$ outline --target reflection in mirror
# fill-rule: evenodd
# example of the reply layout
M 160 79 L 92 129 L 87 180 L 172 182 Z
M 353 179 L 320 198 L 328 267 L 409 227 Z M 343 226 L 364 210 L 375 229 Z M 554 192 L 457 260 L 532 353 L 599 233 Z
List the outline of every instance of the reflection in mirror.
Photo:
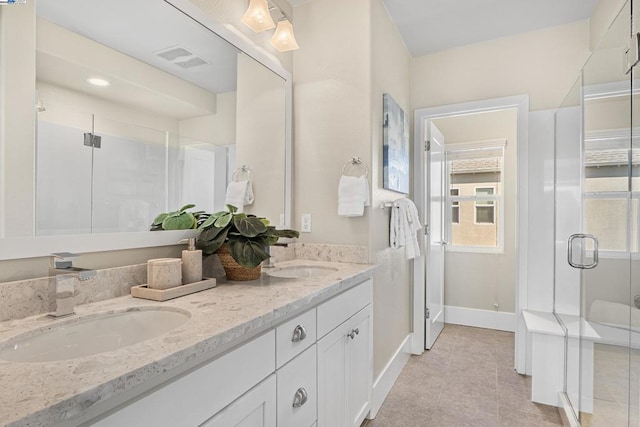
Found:
M 189 203 L 197 204 L 195 209 L 210 212 L 224 209 L 226 188 L 237 165 L 246 165 L 252 170 L 255 201 L 244 210 L 266 216 L 278 225 L 285 210 L 285 83 L 283 79 L 167 3 L 155 0 L 101 2 L 97 0 L 37 0 L 37 75 L 36 212 L 35 231 L 36 235 L 99 233 L 148 230 L 154 216 Z

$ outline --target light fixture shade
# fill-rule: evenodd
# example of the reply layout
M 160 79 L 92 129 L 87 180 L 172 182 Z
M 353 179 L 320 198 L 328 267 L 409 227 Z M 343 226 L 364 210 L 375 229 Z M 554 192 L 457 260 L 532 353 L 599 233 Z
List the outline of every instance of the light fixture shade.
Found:
M 254 31 L 259 32 L 274 28 L 275 25 L 271 16 L 267 0 L 250 0 L 249 6 L 241 21 Z
M 289 51 L 298 49 L 299 47 L 295 39 L 292 24 L 288 20 L 284 19 L 284 20 L 279 21 L 276 29 L 271 39 L 271 43 L 281 52 Z

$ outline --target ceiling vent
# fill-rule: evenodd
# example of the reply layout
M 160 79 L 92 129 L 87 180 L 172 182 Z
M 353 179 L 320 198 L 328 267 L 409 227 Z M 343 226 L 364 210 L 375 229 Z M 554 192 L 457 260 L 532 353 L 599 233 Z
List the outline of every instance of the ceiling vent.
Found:
M 154 52 L 155 55 L 184 69 L 187 69 L 209 64 L 209 62 L 186 48 L 179 46 L 173 46 L 162 50 Z

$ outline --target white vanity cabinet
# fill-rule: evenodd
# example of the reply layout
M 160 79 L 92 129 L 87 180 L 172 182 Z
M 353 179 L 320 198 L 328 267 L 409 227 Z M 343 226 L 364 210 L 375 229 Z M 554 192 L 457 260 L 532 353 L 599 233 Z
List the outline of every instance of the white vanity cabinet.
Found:
M 183 375 L 102 419 L 94 420 L 89 424 L 104 427 L 116 427 L 136 425 L 203 427 L 322 427 L 360 426 L 371 406 L 372 384 L 372 337 L 371 322 L 372 280 L 370 279 L 285 322 L 213 360 Z
M 318 307 L 318 334 L 320 338 L 317 345 L 318 353 L 318 427 L 359 427 L 371 408 L 372 390 L 372 306 L 372 279 L 326 302 Z

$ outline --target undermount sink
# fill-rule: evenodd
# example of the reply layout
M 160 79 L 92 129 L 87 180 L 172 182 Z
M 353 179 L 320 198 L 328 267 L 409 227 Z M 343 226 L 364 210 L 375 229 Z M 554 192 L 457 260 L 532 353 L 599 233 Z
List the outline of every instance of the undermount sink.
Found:
M 266 274 L 270 276 L 282 278 L 309 278 L 326 276 L 338 270 L 337 268 L 322 266 L 304 266 L 298 265 L 296 266 L 291 266 L 276 268 L 267 271 Z
M 86 318 L 72 319 L 48 329 L 34 332 L 29 332 L 0 344 L 0 359 L 7 361 L 28 363 L 67 360 L 112 351 L 150 339 L 168 332 L 182 325 L 190 319 L 190 314 L 183 310 L 170 310 L 163 308 L 152 308 L 94 315 Z

